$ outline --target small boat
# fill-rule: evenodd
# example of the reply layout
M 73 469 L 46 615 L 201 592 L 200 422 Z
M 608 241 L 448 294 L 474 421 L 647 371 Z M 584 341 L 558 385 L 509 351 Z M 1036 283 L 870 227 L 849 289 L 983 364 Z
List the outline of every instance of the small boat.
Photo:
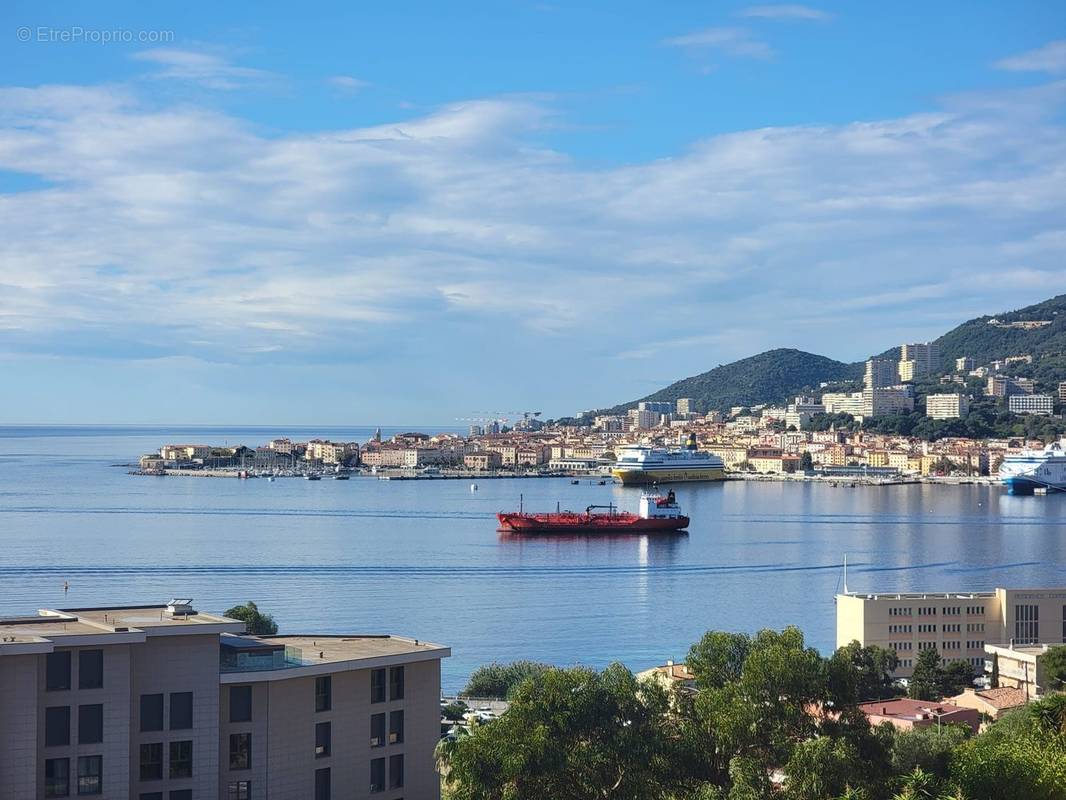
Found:
M 275 480 L 275 476 L 271 475 L 267 477 L 268 482 L 274 482 Z
M 573 479 L 570 481 L 571 485 L 579 485 L 580 483 L 580 481 L 576 479 Z
M 313 481 L 317 481 L 321 480 L 321 476 L 314 474 L 308 474 L 304 476 L 304 480 Z
M 500 512 L 497 516 L 502 531 L 517 533 L 575 534 L 666 533 L 682 531 L 688 527 L 690 519 L 682 514 L 674 493 L 670 491 L 666 496 L 646 494 L 641 496 L 639 513 L 619 512 L 614 505 L 603 506 L 589 505 L 584 512 L 562 511 L 543 513 L 527 513 L 520 507 L 519 512 Z M 601 512 L 593 509 L 607 509 Z
M 338 474 L 333 476 L 333 480 L 341 481 L 345 481 L 349 480 L 349 476 L 345 474 Z

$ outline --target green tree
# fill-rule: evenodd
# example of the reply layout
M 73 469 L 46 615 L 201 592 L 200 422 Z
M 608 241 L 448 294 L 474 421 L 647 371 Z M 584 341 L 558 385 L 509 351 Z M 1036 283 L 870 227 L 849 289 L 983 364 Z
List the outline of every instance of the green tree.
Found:
M 932 648 L 920 651 L 908 686 L 908 696 L 914 699 L 925 700 L 938 700 L 942 695 L 940 691 L 941 683 L 941 658 L 937 650 Z
M 709 631 L 696 643 L 691 646 L 686 661 L 686 665 L 696 678 L 698 685 L 702 688 L 718 688 L 739 679 L 746 659 L 752 647 L 751 639 L 747 634 L 718 631 Z
M 595 797 L 628 800 L 662 797 L 677 780 L 669 756 L 670 739 L 664 729 L 670 722 L 668 694 L 659 686 L 640 682 L 622 666 L 615 663 L 601 672 L 585 669 L 549 669 L 526 680 L 516 689 L 508 712 L 495 721 L 475 728 L 470 736 L 457 739 L 453 746 L 441 754 L 448 789 L 455 800 L 542 800 L 584 800 Z
M 895 696 L 897 693 L 893 673 L 898 666 L 898 658 L 895 651 L 873 645 L 864 647 L 855 640 L 836 650 L 829 662 L 830 685 L 834 692 L 834 700 L 839 703 L 852 703 Z
M 944 725 L 936 727 L 919 728 L 898 732 L 894 738 L 891 759 L 892 771 L 898 775 L 906 775 L 918 769 L 941 780 L 948 779 L 952 756 L 957 748 L 969 737 L 971 731 L 968 727 L 956 725 Z
M 499 698 L 508 698 L 521 683 L 528 678 L 541 674 L 552 667 L 548 664 L 523 660 L 506 664 L 492 663 L 478 668 L 471 675 L 461 694 L 468 697 Z
M 1063 691 L 1066 687 L 1066 644 L 1049 648 L 1047 652 L 1041 656 L 1045 672 L 1045 679 L 1047 683 L 1047 689 L 1051 691 Z
M 823 800 L 841 793 L 851 785 L 861 781 L 864 767 L 856 747 L 846 739 L 819 737 L 801 742 L 794 749 L 785 767 L 786 778 L 785 797 L 789 800 Z
M 958 748 L 952 761 L 951 779 L 958 784 L 967 800 L 1002 800 L 1007 797 L 1028 800 L 1062 800 L 1066 795 L 1066 734 L 1054 729 L 1048 717 L 1057 718 L 1047 699 L 1009 713 L 983 733 L 971 739 Z
M 246 604 L 232 607 L 225 612 L 224 616 L 245 622 L 248 633 L 259 635 L 275 635 L 278 631 L 278 626 L 272 615 L 260 612 L 256 604 L 249 600 Z
M 814 465 L 813 458 L 810 452 L 806 451 L 801 454 L 799 467 L 802 471 L 810 471 L 814 469 Z
M 938 676 L 940 696 L 951 696 L 961 693 L 964 688 L 973 687 L 974 673 L 973 667 L 968 662 L 957 660 L 941 666 Z

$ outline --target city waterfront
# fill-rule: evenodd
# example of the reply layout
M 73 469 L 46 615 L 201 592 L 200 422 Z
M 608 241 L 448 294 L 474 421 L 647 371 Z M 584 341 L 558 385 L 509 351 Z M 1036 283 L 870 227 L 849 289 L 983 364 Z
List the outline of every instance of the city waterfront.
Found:
M 600 666 L 617 658 L 636 670 L 682 655 L 707 627 L 743 630 L 798 624 L 824 653 L 834 646 L 834 593 L 841 588 L 841 559 L 849 554 L 849 589 L 862 591 L 990 589 L 997 585 L 1058 586 L 1066 581 L 1066 497 L 1009 497 L 999 487 L 922 485 L 841 489 L 808 483 L 736 481 L 678 487 L 678 501 L 693 521 L 688 534 L 655 537 L 581 538 L 522 538 L 496 533 L 495 512 L 518 507 L 520 493 L 528 510 L 577 509 L 610 502 L 634 511 L 641 490 L 565 479 L 483 481 L 474 492 L 466 481 L 203 481 L 129 476 L 123 466 L 164 441 L 203 440 L 253 443 L 274 435 L 307 435 L 298 429 L 56 428 L 0 427 L 0 613 L 10 614 L 51 607 L 166 601 L 172 596 L 192 596 L 198 608 L 216 612 L 249 599 L 276 616 L 283 632 L 393 632 L 451 645 L 454 656 L 444 662 L 444 690 L 456 690 L 474 667 L 487 661 L 523 658 Z M 374 428 L 316 428 L 315 433 L 366 442 Z

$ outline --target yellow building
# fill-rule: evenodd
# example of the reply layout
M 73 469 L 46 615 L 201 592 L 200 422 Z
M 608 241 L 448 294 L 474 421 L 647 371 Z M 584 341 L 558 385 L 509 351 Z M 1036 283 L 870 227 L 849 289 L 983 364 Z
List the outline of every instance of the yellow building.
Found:
M 1066 623 L 1066 588 L 1048 589 L 1012 589 L 998 588 L 993 591 L 897 594 L 839 594 L 836 598 L 836 638 L 838 648 L 856 640 L 863 646 L 875 645 L 894 650 L 900 659 L 896 677 L 909 677 L 920 650 L 935 648 L 946 661 L 967 660 L 978 672 L 986 667 L 986 645 L 1001 645 L 1013 642 L 1017 646 L 1063 642 Z

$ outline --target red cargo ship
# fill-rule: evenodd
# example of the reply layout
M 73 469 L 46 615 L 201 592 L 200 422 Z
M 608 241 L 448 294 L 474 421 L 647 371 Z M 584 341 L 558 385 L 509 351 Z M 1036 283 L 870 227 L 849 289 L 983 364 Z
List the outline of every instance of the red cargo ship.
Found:
M 620 512 L 613 506 L 588 506 L 584 513 L 568 511 L 559 511 L 552 513 L 502 512 L 497 515 L 500 525 L 500 530 L 517 533 L 595 534 L 600 533 L 661 533 L 681 531 L 688 527 L 690 519 L 682 514 L 672 490 L 666 496 L 654 495 L 642 495 L 640 503 L 640 513 Z M 607 509 L 597 512 L 593 509 Z

